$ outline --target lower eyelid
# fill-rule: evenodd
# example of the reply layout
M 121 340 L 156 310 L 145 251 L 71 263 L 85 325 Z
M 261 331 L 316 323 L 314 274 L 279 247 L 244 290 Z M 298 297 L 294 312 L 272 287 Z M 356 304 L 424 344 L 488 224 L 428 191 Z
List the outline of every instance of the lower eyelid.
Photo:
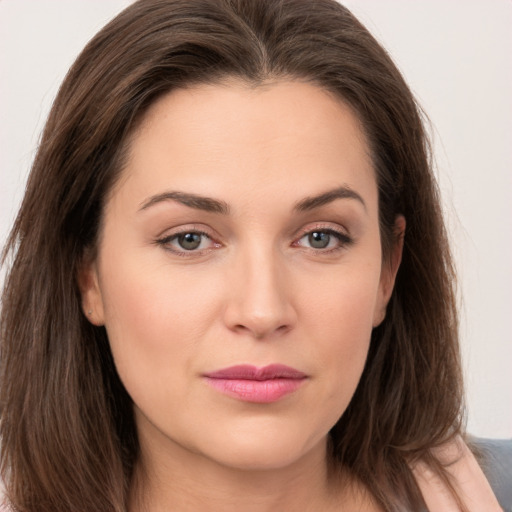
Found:
M 188 251 L 184 249 L 180 250 L 179 248 L 171 249 L 169 248 L 170 244 L 178 239 L 182 235 L 190 233 L 198 234 L 206 239 L 211 242 L 214 246 L 218 246 L 219 244 L 215 242 L 213 238 L 207 233 L 200 231 L 192 229 L 188 229 L 170 234 L 159 238 L 155 240 L 156 244 L 167 248 L 172 252 L 178 253 L 182 252 L 186 254 L 198 253 L 207 249 L 191 250 Z
M 222 247 L 222 244 L 216 241 L 210 234 L 198 229 L 183 229 L 182 230 L 160 237 L 153 242 L 176 254 L 193 256 L 202 253 L 211 249 Z M 320 232 L 325 233 L 335 238 L 338 242 L 337 247 L 324 248 L 323 252 L 335 251 L 337 249 L 341 249 L 353 244 L 354 240 L 352 236 L 346 232 L 329 227 L 323 226 L 315 226 L 302 232 L 295 240 L 292 245 L 298 246 L 301 239 L 315 232 Z M 188 250 L 177 247 L 171 246 L 171 242 L 176 241 L 179 236 L 188 233 L 194 233 L 206 238 L 211 246 L 201 249 L 196 249 Z M 322 248 L 306 247 L 302 246 L 307 249 L 309 248 L 322 253 Z
M 327 252 L 345 248 L 354 243 L 354 239 L 349 235 L 343 232 L 336 230 L 332 228 L 327 228 L 317 227 L 303 232 L 296 240 L 294 243 L 295 246 L 298 242 L 312 233 L 316 232 L 320 232 L 328 234 L 336 239 L 338 243 L 338 247 L 324 248 L 310 248 L 317 252 L 322 252 L 327 253 Z M 305 247 L 308 249 L 311 247 Z

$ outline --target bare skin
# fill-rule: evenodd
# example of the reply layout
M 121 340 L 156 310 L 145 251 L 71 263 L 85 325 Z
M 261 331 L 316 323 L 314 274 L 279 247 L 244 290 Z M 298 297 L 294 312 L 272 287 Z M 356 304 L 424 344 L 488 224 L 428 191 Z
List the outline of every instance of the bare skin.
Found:
M 136 479 L 139 483 L 133 495 L 131 512 L 167 512 L 172 502 L 172 510 L 181 511 L 190 511 L 233 512 L 241 510 L 252 512 L 269 512 L 279 510 L 290 512 L 353 511 L 378 512 L 382 510 L 374 501 L 362 485 L 357 483 L 347 473 L 333 475 L 327 466 L 324 450 L 316 450 L 292 465 L 272 472 L 264 471 L 242 471 L 226 467 L 220 468 L 214 463 L 194 454 L 187 454 L 187 461 L 180 457 L 163 457 L 158 461 L 153 459 L 147 474 L 142 474 L 143 468 Z M 179 478 L 169 478 L 168 475 L 179 475 Z M 154 467 L 161 462 L 162 467 Z
M 131 142 L 129 157 L 121 178 L 107 201 L 97 258 L 85 268 L 81 280 L 83 306 L 93 324 L 106 326 L 118 373 L 133 400 L 142 453 L 135 480 L 132 512 L 180 510 L 237 511 L 378 510 L 364 489 L 347 474 L 334 478 L 327 469 L 327 434 L 346 409 L 363 371 L 372 329 L 383 320 L 400 260 L 401 246 L 396 247 L 389 262 L 382 262 L 376 179 L 365 138 L 354 112 L 339 100 L 312 84 L 282 81 L 251 89 L 237 81 L 174 91 L 153 104 Z M 279 394 L 255 393 L 255 383 L 227 389 L 212 386 L 211 372 L 239 365 L 261 368 L 283 364 L 302 374 L 296 388 Z M 397 218 L 397 230 L 405 230 L 404 218 Z

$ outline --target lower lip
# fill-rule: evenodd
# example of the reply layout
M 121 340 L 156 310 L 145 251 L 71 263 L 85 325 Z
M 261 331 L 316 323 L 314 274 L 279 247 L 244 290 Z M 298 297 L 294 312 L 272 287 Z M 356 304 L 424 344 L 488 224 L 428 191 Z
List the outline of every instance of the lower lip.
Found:
M 206 382 L 215 389 L 225 394 L 247 402 L 262 403 L 270 403 L 275 402 L 297 390 L 303 383 L 305 379 L 300 379 L 280 378 L 264 380 L 228 379 L 206 377 Z

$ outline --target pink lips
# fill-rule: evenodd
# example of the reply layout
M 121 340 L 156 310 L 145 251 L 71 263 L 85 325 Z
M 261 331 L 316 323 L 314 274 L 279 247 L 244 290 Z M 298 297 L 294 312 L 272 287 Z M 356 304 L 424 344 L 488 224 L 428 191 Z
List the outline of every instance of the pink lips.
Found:
M 246 365 L 234 366 L 203 375 L 207 383 L 214 388 L 225 394 L 247 402 L 264 403 L 274 402 L 293 392 L 299 388 L 307 377 L 304 373 L 287 366 L 278 364 L 274 364 L 262 368 Z

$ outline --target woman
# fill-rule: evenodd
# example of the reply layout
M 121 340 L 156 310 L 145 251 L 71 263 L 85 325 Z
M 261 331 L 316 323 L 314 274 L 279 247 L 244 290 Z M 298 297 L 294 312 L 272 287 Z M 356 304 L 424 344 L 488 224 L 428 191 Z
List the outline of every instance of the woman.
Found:
M 442 510 L 454 505 L 463 510 L 499 510 L 491 490 L 464 441 L 462 391 L 451 261 L 420 115 L 408 88 L 382 48 L 346 9 L 331 0 L 311 1 L 212 0 L 174 1 L 137 1 L 103 29 L 87 46 L 67 76 L 48 119 L 23 203 L 7 248 L 14 257 L 3 295 L 1 397 L 2 472 L 8 500 L 15 510 L 58 511 L 233 510 Z

